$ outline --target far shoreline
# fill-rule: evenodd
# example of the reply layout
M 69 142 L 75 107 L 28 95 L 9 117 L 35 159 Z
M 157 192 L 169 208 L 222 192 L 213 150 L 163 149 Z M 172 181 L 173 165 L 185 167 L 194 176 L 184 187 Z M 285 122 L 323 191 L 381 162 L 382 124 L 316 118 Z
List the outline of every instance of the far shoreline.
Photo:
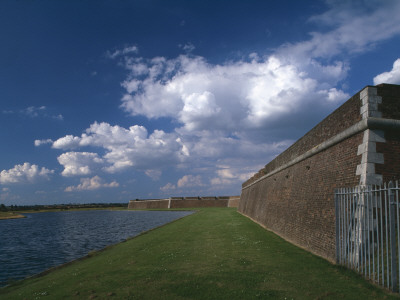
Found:
M 0 220 L 18 219 L 25 218 L 27 217 L 21 214 L 17 214 L 13 213 L 7 215 L 7 213 L 0 213 Z

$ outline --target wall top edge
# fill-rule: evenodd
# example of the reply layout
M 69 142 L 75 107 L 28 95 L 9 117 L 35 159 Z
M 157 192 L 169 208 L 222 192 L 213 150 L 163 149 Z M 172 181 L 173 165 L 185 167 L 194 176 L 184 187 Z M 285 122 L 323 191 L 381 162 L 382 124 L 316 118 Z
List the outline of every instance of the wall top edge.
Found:
M 156 201 L 183 200 L 213 200 L 217 201 L 222 200 L 232 200 L 240 198 L 240 196 L 205 196 L 201 197 L 172 197 L 168 198 L 152 199 L 141 199 L 129 200 L 129 202 L 149 202 Z
M 339 143 L 344 140 L 349 138 L 354 135 L 368 129 L 375 130 L 400 130 L 400 120 L 371 117 L 368 117 L 349 127 L 338 134 L 314 147 L 285 164 L 277 168 L 253 182 L 241 188 L 243 190 L 283 170 L 308 158 Z

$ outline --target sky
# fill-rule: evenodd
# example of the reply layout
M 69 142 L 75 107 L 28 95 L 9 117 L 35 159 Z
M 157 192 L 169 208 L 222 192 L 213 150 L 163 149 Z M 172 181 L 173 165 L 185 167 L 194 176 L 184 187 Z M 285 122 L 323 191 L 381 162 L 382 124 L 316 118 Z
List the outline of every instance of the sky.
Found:
M 77 203 L 126 202 L 131 199 L 164 198 L 174 196 L 207 196 L 240 195 L 241 184 L 366 85 L 385 83 L 400 84 L 400 1 L 393 0 L 317 1 L 204 0 L 200 1 L 114 0 L 59 1 L 49 0 L 3 0 L 0 4 L 0 185 L 0 204 L 15 205 Z

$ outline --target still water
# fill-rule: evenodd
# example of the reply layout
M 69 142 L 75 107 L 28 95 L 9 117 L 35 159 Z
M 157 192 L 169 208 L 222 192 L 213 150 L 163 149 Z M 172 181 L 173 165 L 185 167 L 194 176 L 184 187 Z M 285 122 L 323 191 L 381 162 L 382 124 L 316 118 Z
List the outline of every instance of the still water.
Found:
M 167 223 L 192 213 L 185 211 L 121 211 L 94 210 L 90 211 L 53 212 L 26 214 L 27 218 L 23 219 L 0 220 L 0 286 L 4 286 L 9 282 L 25 278 L 50 268 L 78 258 L 84 256 L 93 250 L 99 250 L 109 245 L 117 243 L 145 231 Z

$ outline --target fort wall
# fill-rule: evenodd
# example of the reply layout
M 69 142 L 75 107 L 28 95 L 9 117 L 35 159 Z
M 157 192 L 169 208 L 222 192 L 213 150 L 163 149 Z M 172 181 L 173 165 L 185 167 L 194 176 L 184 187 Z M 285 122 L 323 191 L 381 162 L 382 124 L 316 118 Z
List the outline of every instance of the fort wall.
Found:
M 331 261 L 335 261 L 335 215 L 333 194 L 335 188 L 369 184 L 380 184 L 384 181 L 395 179 L 400 175 L 400 108 L 400 86 L 383 84 L 375 87 L 368 86 L 352 97 L 326 118 L 242 185 L 242 191 L 238 211 L 289 241 Z
M 131 200 L 128 205 L 128 209 L 158 209 L 189 208 L 212 207 L 237 207 L 239 203 L 240 196 L 222 196 L 218 197 L 173 197 L 166 199 L 159 199 L 137 200 Z

